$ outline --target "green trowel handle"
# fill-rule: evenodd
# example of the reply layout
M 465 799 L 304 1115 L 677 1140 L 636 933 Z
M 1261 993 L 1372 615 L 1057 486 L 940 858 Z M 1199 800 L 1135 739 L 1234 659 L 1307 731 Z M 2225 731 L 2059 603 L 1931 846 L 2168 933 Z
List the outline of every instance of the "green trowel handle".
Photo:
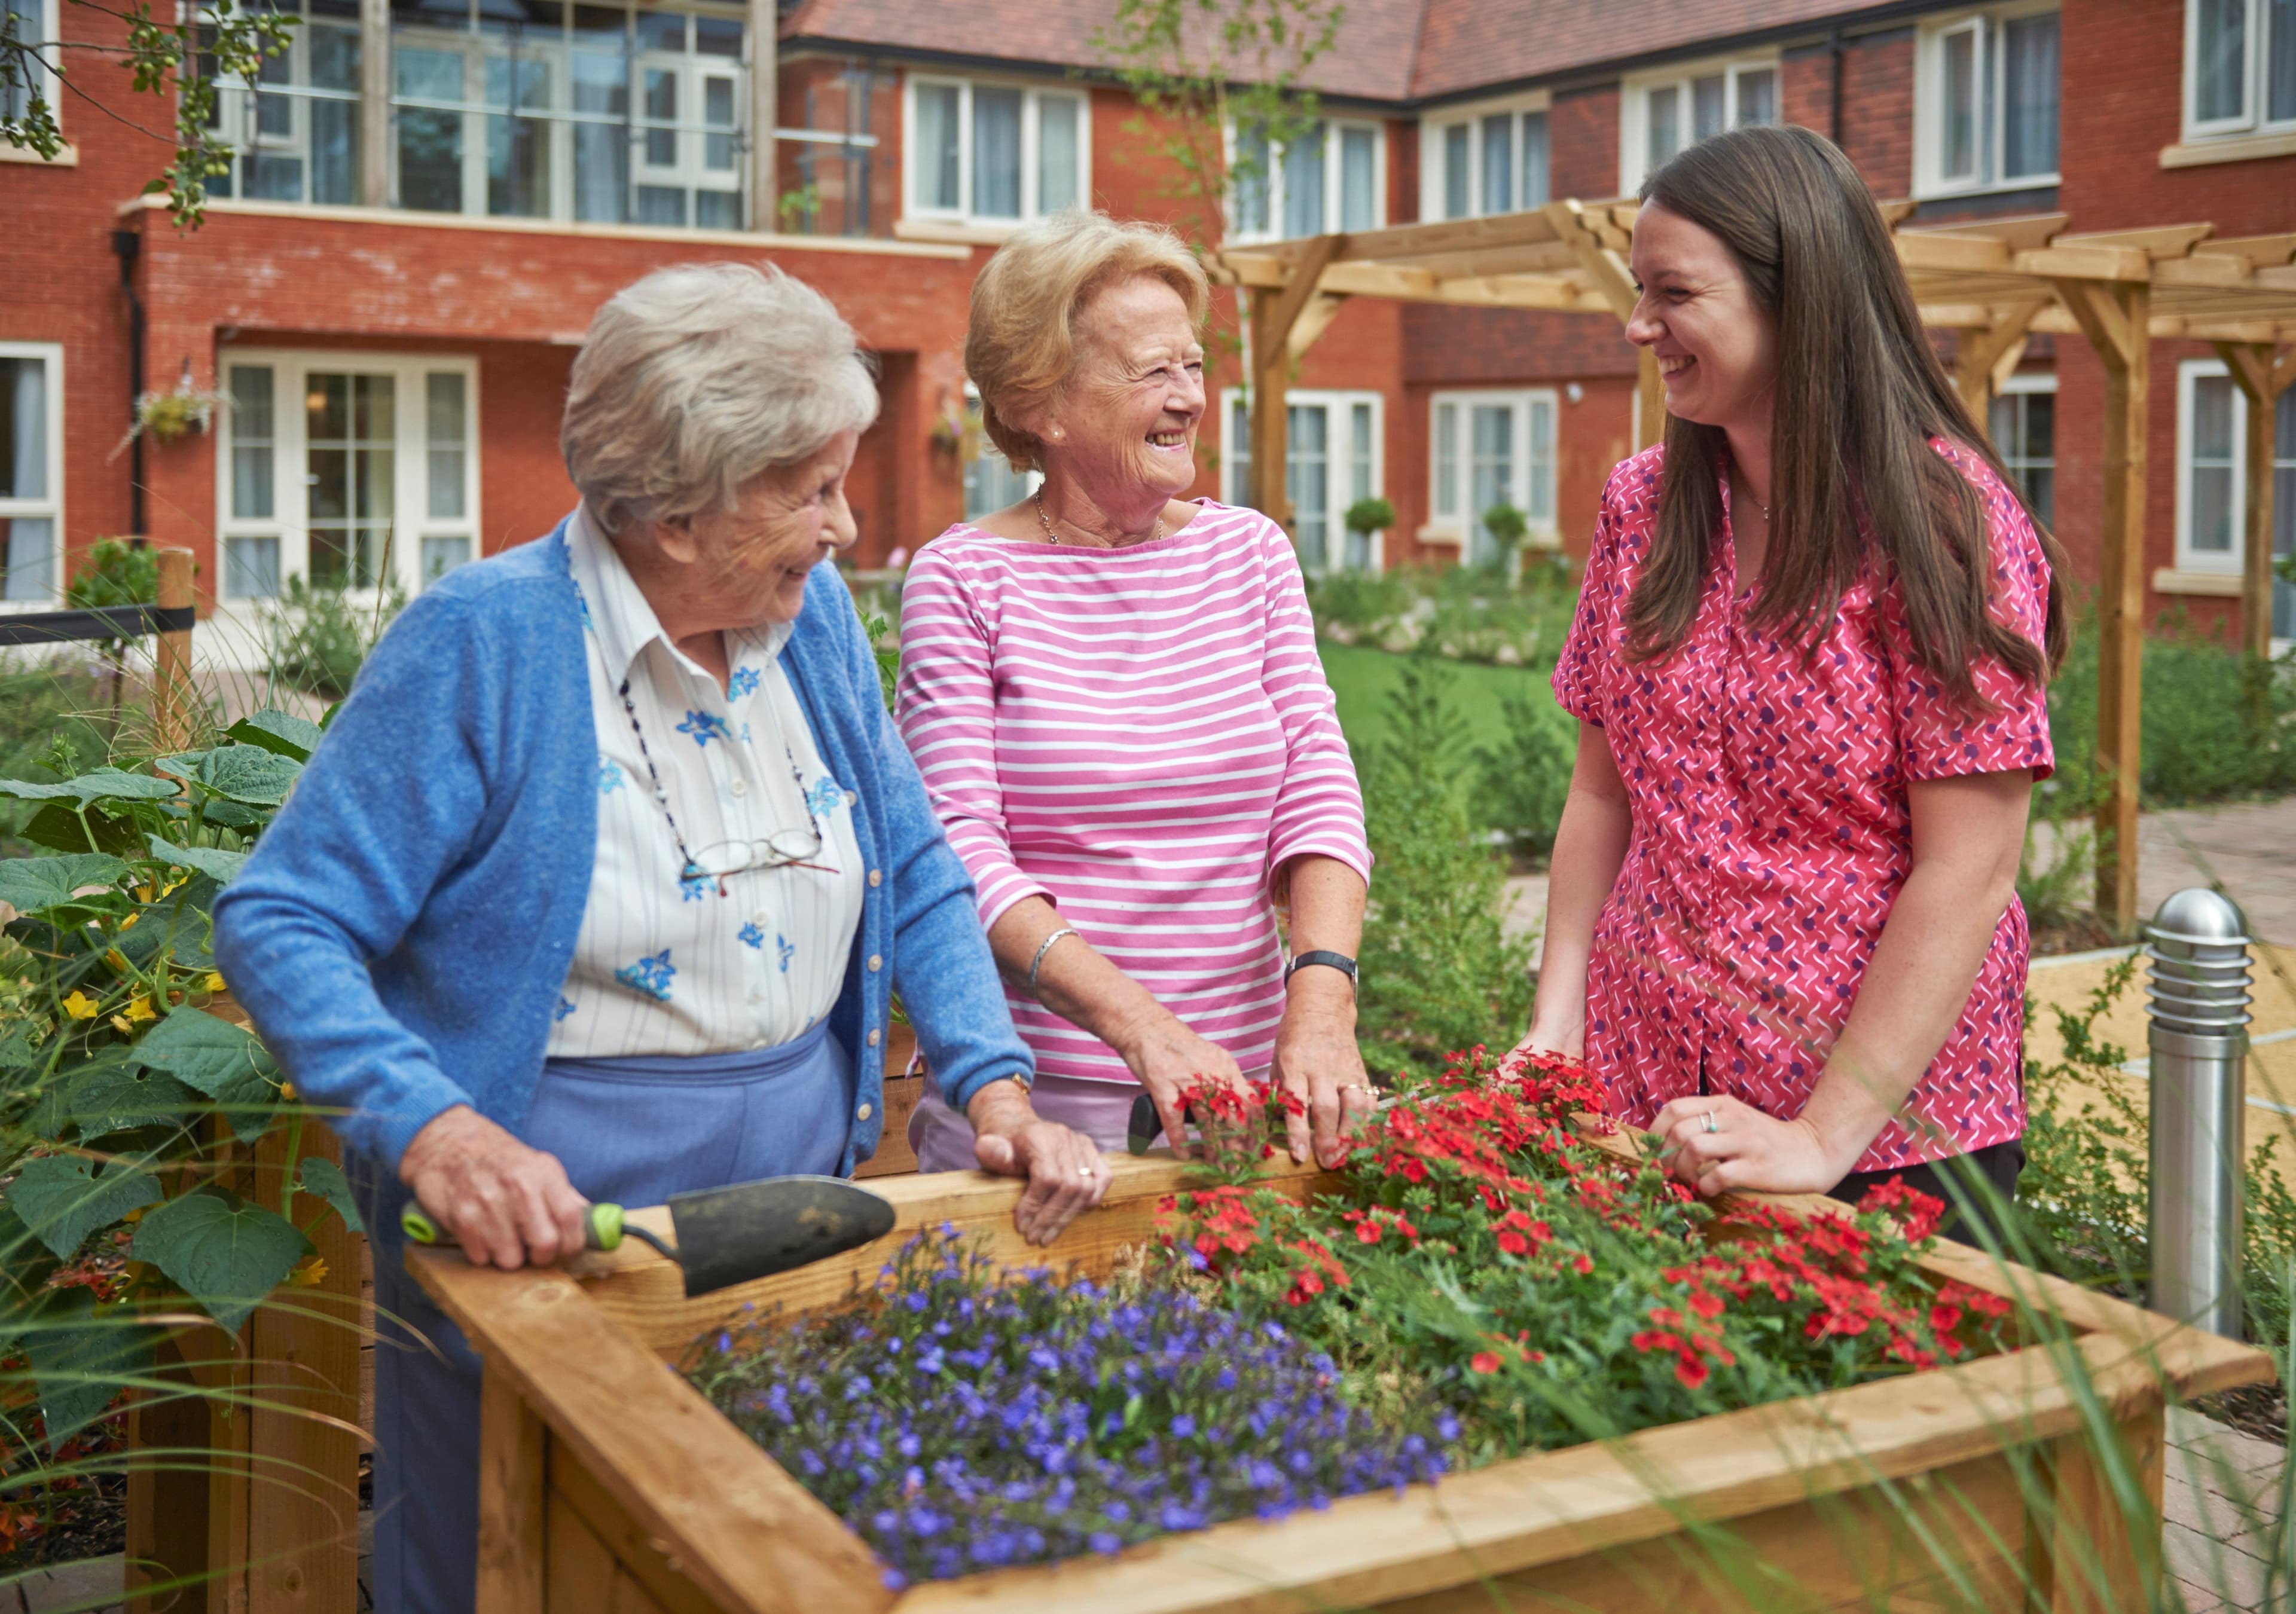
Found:
M 586 1249 L 603 1251 L 617 1249 L 624 1235 L 624 1210 L 619 1204 L 600 1202 L 588 1205 L 585 1214 Z M 415 1200 L 410 1200 L 401 1212 L 400 1225 L 409 1241 L 427 1246 L 453 1247 L 457 1243 Z

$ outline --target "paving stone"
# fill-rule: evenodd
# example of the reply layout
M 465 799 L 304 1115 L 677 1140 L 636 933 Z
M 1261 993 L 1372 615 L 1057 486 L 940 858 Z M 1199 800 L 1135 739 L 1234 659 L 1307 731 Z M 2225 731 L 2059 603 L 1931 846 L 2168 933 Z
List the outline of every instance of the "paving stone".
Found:
M 2168 1524 L 2163 1530 L 2163 1556 L 2169 1574 L 2179 1582 L 2196 1588 L 2247 1614 L 2259 1614 L 2264 1607 L 2270 1571 L 2266 1561 L 2181 1524 Z M 2284 1573 L 2276 1590 L 2284 1599 L 2290 1589 L 2287 1577 Z
M 56 1614 L 59 1610 L 96 1608 L 116 1611 L 124 1594 L 124 1561 L 118 1554 L 109 1557 L 48 1567 L 18 1583 L 10 1592 L 15 1595 L 24 1614 Z

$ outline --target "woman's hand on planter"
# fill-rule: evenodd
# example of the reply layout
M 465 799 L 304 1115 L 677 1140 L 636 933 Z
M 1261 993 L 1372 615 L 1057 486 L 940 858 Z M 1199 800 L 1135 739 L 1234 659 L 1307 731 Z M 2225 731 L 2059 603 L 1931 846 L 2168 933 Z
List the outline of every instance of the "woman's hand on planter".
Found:
M 1651 1129 L 1661 1138 L 1660 1157 L 1668 1170 L 1707 1197 L 1732 1190 L 1825 1193 L 1846 1176 L 1853 1160 L 1843 1163 L 1813 1125 L 1804 1118 L 1781 1119 L 1732 1097 L 1710 1094 L 1672 1100 L 1659 1111 Z
M 1190 1158 L 1185 1105 L 1187 1091 L 1201 1083 L 1246 1092 L 1247 1085 L 1236 1061 L 1223 1048 L 1195 1033 L 1170 1012 L 1152 1004 L 1149 1014 L 1116 1045 L 1130 1069 L 1156 1104 L 1166 1140 L 1177 1158 Z
M 1287 1004 L 1278 1032 L 1273 1060 L 1274 1073 L 1281 1086 L 1301 1101 L 1305 1112 L 1286 1116 L 1287 1139 L 1292 1159 L 1304 1164 L 1312 1156 L 1325 1169 L 1335 1169 L 1347 1159 L 1352 1135 L 1376 1104 L 1356 1037 L 1354 987 L 1344 976 L 1328 969 L 1301 970 L 1287 989 Z
M 1035 1114 L 1025 1089 L 1016 1081 L 996 1081 L 976 1093 L 967 1108 L 976 1135 L 975 1155 L 984 1171 L 1027 1179 L 1029 1184 L 1014 1211 L 1015 1228 L 1031 1245 L 1051 1244 L 1079 1213 L 1101 1202 L 1111 1178 L 1110 1167 L 1090 1137 Z
M 562 1163 L 554 1156 L 535 1149 L 464 1104 L 441 1112 L 417 1133 L 403 1155 L 398 1175 L 430 1216 L 453 1234 L 472 1264 L 512 1269 L 529 1263 L 542 1266 L 585 1249 L 586 1202 L 572 1187 Z

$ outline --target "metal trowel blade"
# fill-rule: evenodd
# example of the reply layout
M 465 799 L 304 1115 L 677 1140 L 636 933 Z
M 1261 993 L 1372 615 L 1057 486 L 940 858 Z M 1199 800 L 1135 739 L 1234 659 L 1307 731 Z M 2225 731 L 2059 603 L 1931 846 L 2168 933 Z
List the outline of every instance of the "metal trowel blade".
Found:
M 668 1200 L 688 1299 L 797 1268 L 878 1240 L 892 1230 L 897 1217 L 890 1202 L 844 1179 L 814 1176 L 791 1176 L 671 1196 Z

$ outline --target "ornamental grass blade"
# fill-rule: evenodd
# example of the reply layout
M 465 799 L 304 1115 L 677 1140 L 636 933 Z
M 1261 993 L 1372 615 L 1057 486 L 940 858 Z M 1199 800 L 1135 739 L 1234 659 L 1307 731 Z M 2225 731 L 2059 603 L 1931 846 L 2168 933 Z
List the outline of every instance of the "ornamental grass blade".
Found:
M 305 1235 L 277 1214 L 217 1190 L 202 1190 L 166 1203 L 146 1214 L 139 1223 L 132 1249 L 135 1258 L 150 1262 L 227 1330 L 234 1330 L 282 1282 L 311 1249 Z

